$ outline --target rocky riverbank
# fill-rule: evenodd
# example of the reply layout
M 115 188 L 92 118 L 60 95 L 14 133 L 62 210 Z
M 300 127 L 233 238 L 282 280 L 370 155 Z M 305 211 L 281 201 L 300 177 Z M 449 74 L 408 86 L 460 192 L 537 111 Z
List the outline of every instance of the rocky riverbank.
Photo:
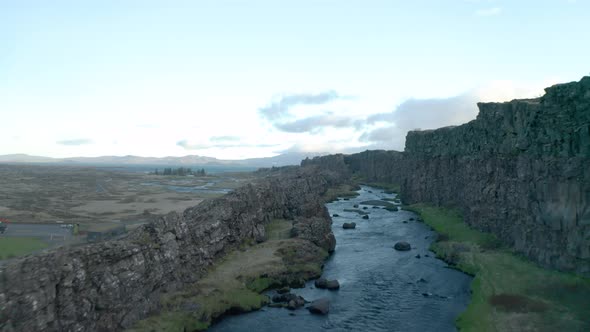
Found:
M 186 210 L 183 214 L 171 213 L 134 231 L 125 239 L 54 251 L 16 260 L 0 269 L 0 331 L 122 330 L 131 327 L 140 320 L 169 308 L 162 300 L 166 296 L 197 287 L 211 271 L 211 267 L 220 262 L 231 253 L 248 243 L 268 241 L 267 227 L 274 220 L 287 219 L 292 225 L 294 238 L 291 242 L 280 246 L 286 266 L 293 267 L 299 262 L 314 256 L 319 265 L 327 253 L 334 249 L 335 241 L 330 226 L 331 220 L 321 198 L 330 188 L 338 185 L 342 179 L 340 173 L 311 167 L 293 167 L 261 172 L 258 182 L 238 189 L 222 197 L 205 201 L 197 206 Z M 303 279 L 319 273 L 312 264 L 297 271 Z M 214 312 L 198 318 L 205 324 L 222 312 Z M 241 283 L 251 285 L 261 280 L 242 275 Z M 193 312 L 201 303 L 178 303 Z M 293 274 L 285 274 L 285 278 L 292 278 Z

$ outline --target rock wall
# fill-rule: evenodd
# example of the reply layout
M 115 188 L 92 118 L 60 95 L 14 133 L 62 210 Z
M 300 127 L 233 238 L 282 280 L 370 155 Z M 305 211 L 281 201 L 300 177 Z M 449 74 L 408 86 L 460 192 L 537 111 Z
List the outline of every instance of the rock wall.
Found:
M 238 189 L 220 198 L 209 200 L 185 211 L 182 215 L 171 213 L 134 231 L 124 239 L 58 250 L 22 258 L 0 268 L 0 331 L 105 331 L 122 330 L 159 309 L 160 294 L 177 290 L 198 280 L 210 265 L 237 246 L 245 239 L 252 238 L 263 241 L 265 237 L 265 224 L 273 218 L 293 219 L 299 229 L 310 229 L 314 232 L 302 232 L 302 237 L 330 251 L 334 250 L 335 240 L 330 228 L 331 220 L 320 198 L 330 185 L 334 185 L 339 179 L 333 172 L 317 170 L 316 166 L 261 172 L 262 180 Z
M 493 233 L 513 248 L 545 266 L 590 276 L 590 77 L 585 77 L 579 82 L 557 85 L 546 89 L 546 93 L 542 98 L 501 103 L 478 103 L 480 111 L 476 119 L 464 125 L 425 131 L 413 131 L 407 134 L 405 152 L 385 151 L 368 151 L 340 158 L 354 174 L 360 175 L 368 181 L 390 182 L 400 185 L 405 203 L 425 202 L 460 208 L 467 223 L 478 229 Z M 318 160 L 307 164 L 323 164 Z

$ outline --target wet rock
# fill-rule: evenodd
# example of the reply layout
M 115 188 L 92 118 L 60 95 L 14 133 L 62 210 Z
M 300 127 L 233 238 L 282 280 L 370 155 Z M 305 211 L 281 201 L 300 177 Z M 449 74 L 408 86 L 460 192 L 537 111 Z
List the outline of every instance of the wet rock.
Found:
M 363 206 L 363 210 L 367 210 L 369 208 L 365 206 L 364 208 Z
M 321 298 L 314 301 L 309 305 L 307 309 L 313 314 L 325 315 L 329 313 L 330 303 L 330 301 L 326 298 Z
M 363 217 L 362 215 L 362 219 L 369 219 L 369 216 L 368 215 L 364 215 Z
M 331 290 L 338 290 L 340 288 L 340 284 L 339 284 L 338 280 L 328 280 L 326 284 L 326 289 Z
M 332 217 L 339 217 L 339 215 L 337 214 L 333 214 Z
M 342 227 L 344 228 L 342 229 L 355 229 L 356 225 L 356 223 L 352 222 L 350 223 L 344 223 Z
M 404 241 L 399 241 L 401 242 L 397 242 L 394 246 L 394 249 L 400 251 L 408 251 L 412 248 L 411 247 L 409 243 Z
M 339 282 L 336 280 L 329 280 L 325 278 L 318 278 L 314 283 L 315 287 L 319 289 L 323 289 L 336 290 L 340 288 Z
M 316 288 L 321 289 L 325 289 L 327 285 L 327 279 L 325 278 L 318 278 L 320 279 L 315 280 L 314 285 Z
M 401 222 L 403 223 L 407 223 L 409 222 L 405 220 L 403 221 Z
M 418 253 L 415 257 L 415 258 L 420 259 L 421 257 L 420 253 L 419 255 Z
M 412 218 L 409 218 L 410 221 L 414 221 L 416 219 Z
M 290 287 L 283 287 L 277 290 L 278 295 L 279 294 L 283 294 L 291 292 L 290 291 Z
M 428 292 L 424 292 L 423 294 L 422 292 L 422 296 L 427 297 L 429 297 L 433 295 L 433 294 Z
M 354 204 L 353 207 L 355 208 L 359 208 L 359 205 L 358 204 Z
M 416 282 L 421 283 L 427 283 L 428 281 L 423 278 L 421 278 Z
M 295 310 L 304 306 L 305 305 L 305 301 L 301 296 L 297 296 L 297 297 L 289 301 L 287 305 L 287 309 L 291 310 Z

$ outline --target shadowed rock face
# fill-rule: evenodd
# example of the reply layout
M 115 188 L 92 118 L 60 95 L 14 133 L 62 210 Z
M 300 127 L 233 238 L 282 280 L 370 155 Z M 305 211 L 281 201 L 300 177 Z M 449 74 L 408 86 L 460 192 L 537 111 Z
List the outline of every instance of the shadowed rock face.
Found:
M 328 250 L 333 250 L 335 242 L 330 226 L 331 220 L 319 197 L 332 185 L 340 181 L 334 172 L 320 171 L 314 166 L 261 172 L 262 179 L 219 198 L 206 201 L 179 214 L 171 213 L 134 231 L 125 239 L 59 250 L 17 260 L 0 269 L 0 331 L 53 331 L 120 330 L 130 326 L 136 321 L 159 309 L 159 300 L 162 293 L 177 290 L 198 280 L 203 276 L 208 266 L 248 238 L 259 239 L 265 238 L 265 224 L 273 218 L 295 219 L 294 227 L 300 230 L 300 237 Z
M 546 89 L 546 94 L 539 99 L 519 100 L 503 103 L 479 103 L 480 112 L 476 120 L 460 126 L 408 133 L 405 152 L 387 151 L 368 151 L 348 156 L 331 156 L 308 161 L 304 164 L 315 164 L 337 171 L 343 168 L 342 164 L 335 166 L 339 160 L 348 167 L 348 172 L 361 175 L 367 180 L 400 184 L 405 203 L 427 202 L 432 204 L 460 207 L 467 223 L 478 229 L 494 233 L 504 242 L 544 266 L 590 275 L 590 76 L 578 82 L 557 85 Z

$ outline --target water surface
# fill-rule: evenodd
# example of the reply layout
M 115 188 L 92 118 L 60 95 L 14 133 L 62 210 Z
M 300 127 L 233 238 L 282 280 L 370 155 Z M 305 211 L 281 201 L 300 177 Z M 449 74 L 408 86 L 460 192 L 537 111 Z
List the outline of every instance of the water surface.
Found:
M 327 296 L 331 301 L 330 313 L 326 316 L 311 315 L 305 308 L 294 311 L 267 307 L 252 313 L 226 317 L 212 327 L 210 331 L 364 331 L 455 331 L 454 320 L 468 306 L 470 277 L 456 270 L 448 268 L 447 264 L 435 258 L 433 253 L 428 251 L 429 244 L 436 238 L 436 234 L 426 225 L 410 218 L 418 219 L 414 213 L 407 211 L 392 212 L 371 206 L 359 205 L 360 209 L 369 213 L 369 219 L 365 220 L 357 213 L 344 211 L 363 201 L 396 197 L 377 189 L 363 186 L 358 197 L 326 204 L 331 214 L 339 214 L 333 220 L 333 231 L 337 240 L 336 250 L 325 265 L 324 276 L 331 279 L 338 279 L 341 285 L 340 291 L 313 289 L 313 282 L 309 282 L 305 288 L 292 291 L 310 301 Z M 393 244 L 402 240 L 412 244 L 412 250 L 405 252 L 394 251 Z M 353 230 L 344 230 L 341 225 L 345 222 L 355 222 L 358 226 Z

